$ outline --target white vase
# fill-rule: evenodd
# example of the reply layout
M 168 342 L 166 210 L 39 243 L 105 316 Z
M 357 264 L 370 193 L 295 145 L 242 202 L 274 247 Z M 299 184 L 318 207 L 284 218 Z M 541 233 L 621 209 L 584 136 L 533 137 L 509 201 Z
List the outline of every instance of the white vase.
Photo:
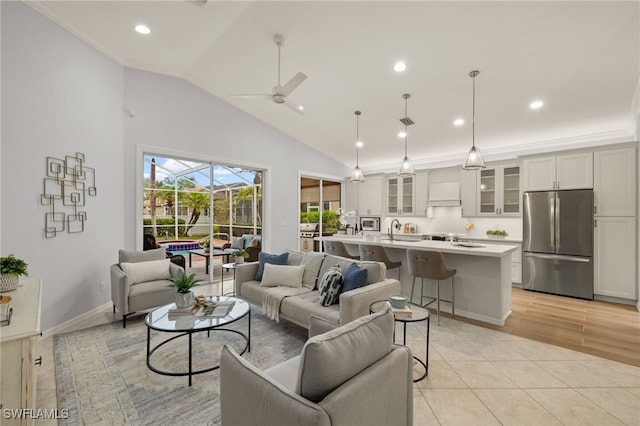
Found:
M 175 303 L 177 308 L 186 308 L 190 307 L 194 304 L 195 298 L 193 292 L 189 291 L 191 292 L 185 293 L 181 293 L 179 292 L 177 293 Z
M 4 292 L 16 290 L 19 285 L 19 276 L 14 274 L 2 273 L 0 276 L 0 292 Z
M 236 256 L 235 259 L 235 263 L 244 263 L 244 256 Z

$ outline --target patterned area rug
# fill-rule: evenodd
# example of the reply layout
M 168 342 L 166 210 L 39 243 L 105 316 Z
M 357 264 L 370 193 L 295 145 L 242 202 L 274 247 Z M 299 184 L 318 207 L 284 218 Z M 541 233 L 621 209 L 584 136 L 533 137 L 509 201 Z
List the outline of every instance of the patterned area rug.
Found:
M 219 370 L 193 376 L 193 385 L 189 388 L 187 376 L 175 377 L 156 374 L 146 366 L 146 328 L 143 315 L 129 320 L 124 330 L 121 321 L 54 336 L 54 350 L 58 400 L 58 409 L 69 409 L 69 419 L 61 420 L 61 424 L 119 425 L 149 425 L 170 424 L 215 425 L 220 423 L 219 391 Z M 242 356 L 261 370 L 299 354 L 307 337 L 307 330 L 286 321 L 277 323 L 266 318 L 256 307 L 252 307 L 251 328 L 251 351 Z M 218 364 L 221 344 L 229 344 L 239 352 L 245 344 L 236 333 L 217 331 L 219 332 L 193 334 L 193 370 Z M 172 371 L 188 371 L 188 337 L 181 337 L 164 346 L 152 355 L 151 362 L 156 368 Z M 228 327 L 246 333 L 248 319 L 244 318 Z M 152 331 L 152 346 L 170 336 L 166 333 Z

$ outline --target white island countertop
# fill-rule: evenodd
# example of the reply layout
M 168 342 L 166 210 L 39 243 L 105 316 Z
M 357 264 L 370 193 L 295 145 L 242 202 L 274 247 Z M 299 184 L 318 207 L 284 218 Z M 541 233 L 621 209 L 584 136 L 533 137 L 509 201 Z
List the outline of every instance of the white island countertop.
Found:
M 456 269 L 455 282 L 455 314 L 481 321 L 502 326 L 511 312 L 511 258 L 514 251 L 519 249 L 519 244 L 492 243 L 488 240 L 470 242 L 474 247 L 461 246 L 451 242 L 426 240 L 405 241 L 399 240 L 391 241 L 383 237 L 369 235 L 365 236 L 335 235 L 330 237 L 322 237 L 322 240 L 342 241 L 350 253 L 357 254 L 359 245 L 379 245 L 385 248 L 391 261 L 401 261 L 402 265 L 398 272 L 390 271 L 389 276 L 398 278 L 401 283 L 403 295 L 411 296 L 413 281 L 408 269 L 406 251 L 410 249 L 436 251 L 443 253 L 447 266 Z M 450 283 L 448 282 L 440 286 L 443 311 L 452 312 Z M 424 279 L 425 296 L 436 297 L 435 282 Z M 418 286 L 418 293 L 413 296 L 419 296 L 420 290 Z M 421 279 L 416 285 L 422 285 Z
M 322 240 L 337 241 L 341 241 L 346 244 L 364 244 L 379 245 L 384 247 L 402 249 L 431 250 L 447 253 L 489 257 L 503 257 L 509 255 L 514 251 L 519 248 L 517 245 L 499 244 L 493 244 L 488 240 L 471 244 L 464 242 L 454 242 L 423 240 L 413 241 L 405 241 L 398 239 L 391 241 L 385 238 L 377 239 L 366 238 L 361 236 L 335 235 L 328 237 L 323 237 Z M 469 245 L 474 245 L 474 247 L 465 247 Z

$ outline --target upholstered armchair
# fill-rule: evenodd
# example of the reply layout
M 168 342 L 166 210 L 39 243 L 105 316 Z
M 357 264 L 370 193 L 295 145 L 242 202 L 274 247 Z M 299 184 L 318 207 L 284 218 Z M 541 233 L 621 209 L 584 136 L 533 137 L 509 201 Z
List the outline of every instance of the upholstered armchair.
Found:
M 176 300 L 176 290 L 168 286 L 183 273 L 184 269 L 172 262 L 166 257 L 164 249 L 155 249 L 142 252 L 119 250 L 119 263 L 112 265 L 110 269 L 111 281 L 111 294 L 113 305 L 113 313 L 117 310 L 123 315 L 123 328 L 126 328 L 127 317 L 136 312 L 164 305 Z
M 162 247 L 161 245 L 157 243 L 155 236 L 151 234 L 143 234 L 143 251 L 158 249 Z M 165 256 L 177 265 L 182 267 L 184 269 L 186 264 L 184 256 L 178 254 L 174 254 L 167 251 Z
M 363 317 L 342 326 L 312 337 L 306 343 L 300 355 L 263 371 L 258 370 L 228 346 L 223 347 L 221 358 L 220 378 L 221 418 L 223 426 L 274 425 L 411 425 L 413 420 L 412 354 L 408 347 L 393 345 L 394 317 L 388 309 L 379 313 Z M 312 316 L 310 335 L 316 330 L 324 331 L 335 326 Z
M 225 243 L 222 248 L 224 253 L 229 255 L 233 255 L 234 251 L 242 248 L 248 255 L 245 261 L 251 262 L 258 261 L 261 250 L 261 235 L 245 234 L 240 237 L 231 237 L 231 243 Z

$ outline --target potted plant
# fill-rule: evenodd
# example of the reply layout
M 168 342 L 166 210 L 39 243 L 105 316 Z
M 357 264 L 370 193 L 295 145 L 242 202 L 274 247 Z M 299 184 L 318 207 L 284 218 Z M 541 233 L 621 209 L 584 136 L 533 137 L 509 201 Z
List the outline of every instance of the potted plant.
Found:
M 235 256 L 235 263 L 242 263 L 246 260 L 245 259 L 249 257 L 249 253 L 247 252 L 243 249 L 236 249 L 233 253 L 234 258 Z
M 508 234 L 505 230 L 494 229 L 496 230 L 488 230 L 486 231 L 486 235 L 491 238 L 504 238 L 509 235 Z
M 200 285 L 200 282 L 195 278 L 195 274 L 188 275 L 184 272 L 182 272 L 181 276 L 168 286 L 178 289 L 175 303 L 178 308 L 186 308 L 192 306 L 194 302 L 195 298 L 191 289 L 196 286 Z
M 210 239 L 208 238 L 206 239 L 205 240 L 203 244 L 204 250 L 205 254 L 206 253 L 210 251 Z
M 28 264 L 23 260 L 16 258 L 11 254 L 6 257 L 0 257 L 0 292 L 11 291 L 17 289 L 19 282 L 19 275 L 27 275 L 27 270 Z

